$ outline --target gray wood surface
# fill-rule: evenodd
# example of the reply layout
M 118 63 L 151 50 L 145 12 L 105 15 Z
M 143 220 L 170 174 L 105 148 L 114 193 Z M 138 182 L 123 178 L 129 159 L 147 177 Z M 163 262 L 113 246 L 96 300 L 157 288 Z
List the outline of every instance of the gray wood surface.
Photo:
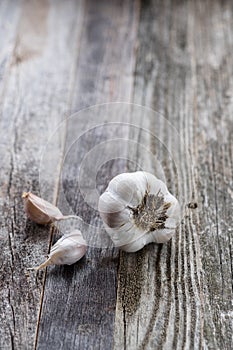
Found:
M 232 110 L 233 66 L 232 62 L 233 40 L 232 1 L 206 1 L 145 1 L 61 1 L 12 1 L 0 1 L 0 208 L 1 212 L 0 227 L 1 266 L 0 283 L 0 349 L 130 349 L 231 349 L 233 345 L 232 282 L 233 123 Z M 109 180 L 118 173 L 143 169 L 165 178 L 169 189 L 180 199 L 183 211 L 183 219 L 172 241 L 162 245 L 151 244 L 137 253 L 125 253 L 96 241 L 102 224 L 96 208 L 95 194 L 83 198 L 82 190 L 92 194 L 94 180 L 99 194 L 104 190 Z M 25 218 L 21 196 L 24 190 L 30 190 L 57 205 L 65 214 L 71 211 L 81 216 L 84 222 L 72 221 L 60 226 L 62 231 L 75 224 L 83 228 L 90 244 L 86 256 L 75 265 L 50 267 L 38 273 L 27 269 L 42 263 L 52 244 L 61 234 L 57 229 L 36 225 Z M 110 102 L 125 102 L 134 104 L 102 105 Z M 85 111 L 85 107 L 100 105 Z M 71 113 L 82 111 L 70 118 Z M 103 124 L 114 121 L 119 124 Z

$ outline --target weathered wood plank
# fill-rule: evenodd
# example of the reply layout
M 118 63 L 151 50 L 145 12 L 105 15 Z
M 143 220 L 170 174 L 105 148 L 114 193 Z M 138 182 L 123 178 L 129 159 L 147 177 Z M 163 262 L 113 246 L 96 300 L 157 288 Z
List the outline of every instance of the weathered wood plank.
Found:
M 229 61 L 232 44 L 231 27 L 232 15 L 230 3 L 208 2 L 149 1 L 142 5 L 139 32 L 139 41 L 134 92 L 134 102 L 147 105 L 160 112 L 176 127 L 180 135 L 179 143 L 172 131 L 162 119 L 158 124 L 156 114 L 146 113 L 143 120 L 139 118 L 135 122 L 153 133 L 158 127 L 160 141 L 177 151 L 180 156 L 180 176 L 176 185 L 176 175 L 165 150 L 161 145 L 132 130 L 132 138 L 138 138 L 138 163 L 153 171 L 153 164 L 145 158 L 141 145 L 145 145 L 155 153 L 163 165 L 169 189 L 174 193 L 183 196 L 185 206 L 191 200 L 198 201 L 198 210 L 186 208 L 183 222 L 172 241 L 161 246 L 151 245 L 136 254 L 121 254 L 120 262 L 114 344 L 116 349 L 192 349 L 207 348 L 212 349 L 223 348 L 228 349 L 232 348 L 231 309 L 232 292 L 231 288 L 232 240 L 232 218 L 230 214 L 232 207 L 232 191 L 227 189 L 232 178 L 232 106 L 228 97 L 232 88 L 232 66 Z M 190 157 L 184 157 L 184 145 L 190 152 Z M 130 149 L 129 158 L 133 156 Z
M 138 48 L 136 52 L 139 3 L 129 0 L 125 1 L 77 2 L 73 0 L 50 2 L 45 0 L 25 2 L 4 1 L 0 3 L 0 83 L 0 157 L 1 161 L 0 206 L 2 215 L 0 225 L 1 269 L 0 292 L 0 349 L 7 349 L 96 349 L 232 349 L 232 219 L 233 179 L 232 70 L 232 3 L 225 1 L 162 1 L 150 0 L 141 4 Z M 148 246 L 134 254 L 119 253 L 117 249 L 105 248 L 96 242 L 96 235 L 101 225 L 95 206 L 95 195 L 83 199 L 80 184 L 86 195 L 93 190 L 93 180 L 97 173 L 97 191 L 102 192 L 110 179 L 121 171 L 145 169 L 165 178 L 171 192 L 183 199 L 184 217 L 175 237 L 168 244 Z M 52 267 L 45 273 L 28 272 L 27 268 L 42 262 L 50 244 L 49 228 L 42 228 L 27 221 L 23 213 L 21 191 L 32 189 L 60 206 L 63 212 L 74 211 L 84 219 L 83 228 L 91 246 L 85 258 L 74 266 Z M 87 106 L 112 101 L 125 101 L 148 106 L 162 113 L 178 131 L 178 136 L 165 120 L 151 110 L 130 106 L 100 106 L 67 120 L 56 130 L 66 111 L 76 111 Z M 191 209 L 188 205 L 190 201 L 197 202 L 199 208 Z M 118 119 L 119 125 L 99 125 Z M 75 222 L 62 226 L 66 228 Z
M 116 279 L 118 259 L 118 250 L 92 246 L 88 251 L 83 261 L 73 266 L 49 268 L 46 281 L 43 305 L 38 336 L 38 349 L 107 349 L 111 349 L 113 337 L 116 299 Z M 122 100 L 130 102 L 133 82 L 135 40 L 137 31 L 138 11 L 138 6 L 137 2 L 129 0 L 122 2 L 116 1 L 112 2 L 104 1 L 98 2 L 86 1 L 85 24 L 82 35 L 77 67 L 75 91 L 73 98 L 72 109 L 75 110 L 98 103 Z M 122 135 L 121 127 L 106 127 L 98 125 L 111 120 L 127 120 L 127 115 L 118 115 L 107 105 L 105 111 L 102 107 L 80 113 L 80 117 L 68 119 L 67 128 L 66 147 L 64 153 L 64 164 L 62 170 L 60 182 L 58 204 L 63 211 L 72 210 L 76 212 L 87 222 L 93 225 L 93 238 L 97 233 L 100 222 L 98 213 L 85 202 L 79 190 L 79 175 L 81 163 L 86 155 L 98 144 Z M 108 160 L 110 148 L 105 146 L 96 156 L 92 164 L 100 162 L 98 177 L 102 186 L 106 186 L 112 176 L 126 170 L 126 161 L 110 161 L 105 164 L 100 161 L 102 158 Z M 93 169 L 91 169 L 84 177 L 90 177 Z M 88 180 L 85 185 L 90 188 Z M 124 135 L 129 131 L 126 127 Z
M 1 105 L 0 134 L 1 184 L 0 190 L 1 196 L 1 285 L 0 289 L 1 297 L 0 310 L 1 314 L 0 345 L 1 349 L 32 349 L 34 342 L 40 305 L 40 299 L 44 281 L 42 273 L 35 279 L 35 274 L 27 270 L 28 267 L 37 265 L 48 251 L 49 237 L 49 228 L 42 228 L 26 220 L 23 210 L 21 195 L 23 190 L 31 190 L 39 193 L 39 174 L 40 160 L 47 140 L 63 117 L 65 110 L 70 109 L 70 105 L 74 62 L 76 57 L 76 43 L 68 38 L 77 38 L 81 23 L 77 23 L 77 12 L 79 5 L 74 1 L 59 2 L 33 1 L 31 2 L 1 2 L 0 16 L 2 16 L 1 10 L 7 3 L 9 8 L 2 13 L 9 13 L 14 19 L 7 21 L 7 15 L 3 23 L 8 29 L 1 27 L 3 38 L 1 36 L 1 54 L 5 53 L 14 41 L 14 49 L 12 54 L 9 58 L 8 70 L 1 85 L 2 93 Z M 52 200 L 56 189 L 56 163 L 60 160 L 51 158 L 54 175 L 46 185 L 48 200 Z M 56 141 L 56 147 L 62 148 L 62 134 Z M 18 26 L 17 19 L 17 12 L 21 13 Z M 13 36 L 17 25 L 17 38 Z M 1 56 L 2 63 L 5 56 Z
M 4 86 L 8 77 L 8 70 L 10 66 L 13 52 L 15 47 L 15 43 L 17 32 L 20 13 L 20 7 L 21 1 L 16 5 L 14 1 L 5 2 L 0 2 L 0 21 L 1 25 L 0 32 L 1 30 L 0 45 L 1 43 L 0 50 L 0 92 L 1 100 L 3 99 L 2 95 L 4 91 Z
M 232 61 L 233 37 L 232 31 L 233 25 L 233 10 L 231 2 L 208 1 L 204 3 L 200 1 L 191 6 L 194 13 L 194 19 L 190 26 L 190 38 L 193 44 L 192 51 L 193 63 L 192 67 L 193 85 L 195 100 L 195 131 L 194 145 L 197 167 L 200 204 L 199 230 L 200 234 L 201 254 L 203 269 L 204 335 L 204 345 L 210 349 L 222 348 L 231 349 L 233 345 L 232 308 L 233 293 L 232 288 L 232 249 L 233 243 L 232 226 L 233 222 L 232 215 L 232 190 L 233 168 L 232 164 L 233 134 L 232 102 L 233 86 L 233 68 Z M 208 15 L 203 17 L 204 12 Z

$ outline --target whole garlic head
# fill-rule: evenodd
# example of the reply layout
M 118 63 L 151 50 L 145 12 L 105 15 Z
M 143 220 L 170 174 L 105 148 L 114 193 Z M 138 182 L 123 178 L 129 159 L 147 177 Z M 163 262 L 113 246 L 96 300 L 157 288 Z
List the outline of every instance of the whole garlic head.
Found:
M 110 182 L 105 192 L 100 196 L 98 209 L 103 220 L 105 229 L 113 241 L 114 245 L 128 252 L 134 252 L 140 250 L 147 244 L 151 242 L 162 243 L 167 242 L 175 232 L 178 223 L 180 218 L 180 207 L 177 200 L 168 190 L 165 184 L 155 176 L 147 172 L 142 171 L 138 171 L 133 173 L 123 173 L 113 178 Z

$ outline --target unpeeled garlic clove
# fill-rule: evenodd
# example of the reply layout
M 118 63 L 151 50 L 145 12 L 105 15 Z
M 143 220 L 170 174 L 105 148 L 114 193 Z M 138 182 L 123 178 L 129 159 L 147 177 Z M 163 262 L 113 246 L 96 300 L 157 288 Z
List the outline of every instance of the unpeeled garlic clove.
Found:
M 150 242 L 163 243 L 169 240 L 175 232 L 178 223 L 180 218 L 180 207 L 177 200 L 168 190 L 165 184 L 153 175 L 142 171 L 131 173 L 123 173 L 113 178 L 110 182 L 105 192 L 100 196 L 98 209 L 103 220 L 105 228 L 110 237 L 113 241 L 114 245 L 128 252 L 134 252 L 141 249 Z
M 79 260 L 86 254 L 87 248 L 87 244 L 83 237 L 81 232 L 79 230 L 75 230 L 70 233 L 63 236 L 52 246 L 50 253 L 47 260 L 43 263 L 37 267 L 32 269 L 39 270 L 46 267 L 50 265 L 70 265 L 75 263 Z
M 30 192 L 25 192 L 21 195 L 24 200 L 24 208 L 27 215 L 31 220 L 39 224 L 43 224 L 45 225 L 55 221 L 64 220 L 70 218 L 78 218 L 74 215 L 72 215 L 64 216 L 58 208 L 52 204 L 41 198 Z

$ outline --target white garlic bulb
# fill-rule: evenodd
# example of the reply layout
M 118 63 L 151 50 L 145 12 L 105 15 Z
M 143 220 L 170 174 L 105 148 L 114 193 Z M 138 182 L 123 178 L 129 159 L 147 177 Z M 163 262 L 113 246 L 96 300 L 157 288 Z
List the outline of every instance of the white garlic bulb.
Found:
M 100 196 L 98 209 L 103 220 L 105 229 L 116 246 L 128 252 L 134 252 L 141 249 L 150 242 L 163 243 L 169 240 L 175 232 L 180 216 L 180 207 L 176 198 L 170 194 L 165 184 L 153 175 L 143 171 L 139 171 L 132 173 L 123 173 L 113 178 L 110 182 L 105 192 Z
M 50 253 L 47 260 L 39 266 L 32 269 L 38 270 L 43 268 L 49 265 L 69 265 L 73 264 L 82 258 L 85 254 L 87 250 L 87 244 L 79 230 L 75 230 L 70 233 L 63 236 L 52 246 Z
M 43 224 L 45 225 L 53 222 L 67 219 L 72 218 L 78 218 L 78 217 L 74 215 L 70 215 L 64 216 L 58 208 L 52 204 L 41 198 L 30 192 L 25 192 L 21 195 L 24 201 L 24 208 L 27 215 L 31 220 L 39 224 Z

